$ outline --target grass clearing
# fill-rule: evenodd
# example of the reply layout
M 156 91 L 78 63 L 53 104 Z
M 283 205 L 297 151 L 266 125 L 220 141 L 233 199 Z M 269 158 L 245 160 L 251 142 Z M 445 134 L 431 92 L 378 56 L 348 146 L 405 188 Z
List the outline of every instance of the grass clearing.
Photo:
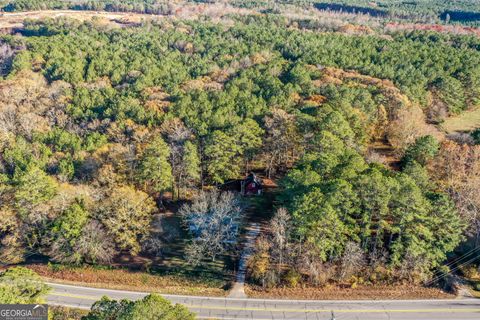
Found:
M 168 272 L 153 270 L 149 272 L 141 271 L 135 271 L 124 269 L 117 269 L 97 268 L 89 266 L 83 267 L 51 266 L 44 264 L 31 264 L 25 266 L 37 272 L 41 276 L 48 281 L 102 288 L 148 292 L 154 292 L 166 294 L 192 295 L 213 296 L 226 296 L 228 284 L 224 279 L 205 273 L 200 270 L 194 270 L 182 272 L 177 272 L 174 270 Z
M 469 132 L 477 128 L 480 128 L 480 108 L 469 111 L 464 112 L 458 116 L 447 118 L 441 126 L 447 133 L 462 132 Z

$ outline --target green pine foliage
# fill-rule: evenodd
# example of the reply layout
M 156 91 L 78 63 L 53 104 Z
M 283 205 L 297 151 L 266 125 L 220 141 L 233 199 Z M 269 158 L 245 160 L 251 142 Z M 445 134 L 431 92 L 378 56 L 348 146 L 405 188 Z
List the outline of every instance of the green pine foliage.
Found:
M 410 1 L 388 0 L 331 0 L 325 1 L 303 0 L 279 0 L 274 2 L 263 0 L 228 0 L 227 2 L 232 6 L 257 10 L 266 13 L 277 14 L 285 10 L 297 7 L 303 9 L 316 8 L 314 9 L 369 15 L 374 17 L 393 20 L 398 19 L 427 22 L 432 21 L 447 23 L 453 23 L 458 22 L 467 24 L 476 23 L 480 20 L 480 3 L 476 0 L 459 0 L 455 1 L 441 0 L 414 0 Z M 66 1 L 52 0 L 5 0 L 0 3 L 0 7 L 4 11 L 10 12 L 15 11 L 27 11 L 53 9 L 64 9 L 124 12 L 131 12 L 153 14 L 168 14 L 175 10 L 174 6 L 166 0 L 99 0 L 95 1 L 81 0 L 70 0 Z M 218 1 L 192 0 L 185 0 L 184 3 L 202 4 L 207 3 L 214 3 Z
M 170 153 L 168 146 L 161 137 L 156 137 L 152 142 L 148 144 L 141 156 L 139 164 L 139 170 L 138 177 L 144 182 L 150 185 L 155 192 L 162 192 L 171 188 L 172 178 L 171 166 L 168 161 Z
M 178 304 L 173 305 L 173 304 L 164 298 L 157 294 L 150 294 L 144 298 L 135 302 L 128 300 L 115 301 L 105 297 L 94 303 L 88 315 L 81 318 L 84 320 L 107 320 L 112 319 L 127 320 L 178 320 L 191 320 L 195 319 L 195 315 L 189 311 L 186 307 Z
M 406 150 L 402 160 L 403 164 L 406 165 L 414 161 L 424 166 L 432 160 L 437 154 L 440 148 L 440 144 L 434 137 L 430 136 L 424 136 L 416 139 L 416 141 L 411 145 Z
M 9 268 L 1 272 L 0 273 L 0 302 L 3 304 L 36 304 L 45 302 L 45 296 L 49 293 L 50 289 L 35 272 L 23 267 L 15 267 L 13 268 Z
M 348 170 L 346 176 L 344 170 L 353 164 L 334 161 L 324 154 L 321 155 L 309 155 L 302 165 L 287 175 L 284 184 L 286 188 L 283 196 L 289 206 L 293 219 L 294 237 L 299 241 L 312 245 L 323 261 L 334 261 L 340 258 L 348 242 L 357 242 L 367 256 L 387 249 L 389 259 L 388 263 L 392 268 L 400 267 L 408 261 L 416 261 L 412 271 L 427 275 L 430 270 L 437 268 L 446 258 L 446 253 L 452 251 L 464 238 L 462 234 L 465 227 L 451 199 L 445 194 L 437 193 L 432 189 L 425 189 L 412 178 L 404 173 L 393 174 L 381 169 L 363 164 L 354 165 L 355 170 Z M 323 169 L 333 168 L 337 173 L 333 176 Z
M 276 15 L 261 16 L 231 16 L 228 24 L 203 20 L 166 19 L 123 28 L 110 28 L 95 20 L 82 22 L 62 18 L 26 22 L 21 34 L 0 36 L 0 43 L 16 49 L 10 71 L 0 82 L 0 127 L 0 215 L 0 263 L 22 262 L 30 252 L 64 263 L 109 263 L 120 253 L 134 255 L 160 251 L 163 228 L 151 228 L 157 213 L 163 211 L 162 199 L 186 201 L 203 186 L 219 186 L 231 179 L 238 179 L 251 169 L 265 170 L 271 178 L 282 177 L 279 201 L 289 209 L 292 227 L 289 239 L 325 264 L 335 264 L 349 252 L 360 252 L 371 259 L 382 254 L 382 264 L 396 270 L 408 265 L 412 273 L 430 274 L 462 240 L 465 226 L 452 201 L 433 180 L 428 169 L 441 146 L 424 128 L 431 129 L 423 114 L 434 106 L 444 106 L 448 117 L 475 106 L 479 99 L 480 67 L 479 41 L 467 36 L 443 35 L 431 32 L 398 32 L 387 35 L 354 36 L 336 32 L 317 32 L 294 28 L 290 22 Z M 404 153 L 402 171 L 395 171 L 368 156 L 372 141 L 385 141 L 391 144 L 395 155 Z M 135 312 L 136 303 L 103 301 L 118 312 Z M 92 312 L 91 319 L 103 319 L 101 303 Z M 396 129 L 398 144 L 391 142 Z M 125 3 L 136 7 L 137 0 Z

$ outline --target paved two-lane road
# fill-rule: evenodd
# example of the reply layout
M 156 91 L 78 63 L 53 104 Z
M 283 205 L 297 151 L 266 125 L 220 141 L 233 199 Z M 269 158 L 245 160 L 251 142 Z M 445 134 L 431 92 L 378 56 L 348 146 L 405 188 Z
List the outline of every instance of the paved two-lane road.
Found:
M 244 299 L 202 297 L 167 295 L 162 295 L 175 303 L 180 303 L 185 305 L 202 319 L 214 319 L 261 320 L 282 319 L 301 320 L 305 319 L 326 320 L 331 319 L 331 311 L 334 312 L 336 320 L 453 320 L 480 320 L 480 299 L 434 300 L 396 301 L 324 301 L 290 300 Z M 48 302 L 51 304 L 83 308 L 89 308 L 94 301 L 98 300 L 104 295 L 114 299 L 121 299 L 125 298 L 134 300 L 144 297 L 147 293 L 92 288 L 60 284 L 49 283 L 53 290 L 48 297 Z

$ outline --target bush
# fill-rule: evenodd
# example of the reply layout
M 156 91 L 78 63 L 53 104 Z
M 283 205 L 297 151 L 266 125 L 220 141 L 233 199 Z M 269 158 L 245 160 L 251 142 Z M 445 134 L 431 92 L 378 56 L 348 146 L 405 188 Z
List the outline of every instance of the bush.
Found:
M 0 273 L 0 303 L 9 304 L 29 304 L 44 303 L 44 296 L 48 293 L 50 289 L 41 279 L 36 273 L 29 269 L 22 267 L 16 267 L 14 268 L 10 268 Z
M 335 266 L 326 264 L 322 264 L 321 266 L 317 265 L 318 269 L 313 272 L 312 271 L 314 270 L 310 270 L 309 274 L 310 282 L 314 284 L 314 285 L 323 286 L 327 285 L 330 280 L 334 278 L 335 274 L 337 273 L 336 268 Z
M 477 282 L 474 286 L 474 290 L 479 291 L 480 293 L 480 282 Z
M 88 315 L 83 318 L 85 320 L 104 320 L 117 319 L 148 320 L 165 320 L 169 319 L 184 320 L 191 320 L 195 319 L 195 315 L 189 311 L 186 307 L 178 304 L 173 305 L 171 302 L 156 294 L 150 294 L 142 299 L 134 302 L 126 299 L 119 301 L 111 300 L 105 296 L 99 301 L 95 302 Z
M 49 320 L 81 320 L 83 316 L 85 316 L 88 312 L 84 310 L 79 309 L 62 307 L 54 306 L 50 306 L 49 309 Z
M 49 262 L 48 262 L 47 266 L 50 271 L 53 272 L 59 272 L 65 270 L 65 265 Z
M 424 167 L 430 160 L 434 158 L 438 151 L 440 147 L 439 142 L 432 136 L 428 135 L 417 138 L 415 142 L 408 147 L 403 158 L 402 159 L 402 163 L 404 167 L 408 164 L 414 161 L 418 163 Z
M 291 269 L 284 275 L 283 279 L 287 286 L 291 288 L 293 288 L 297 287 L 297 286 L 301 280 L 302 277 L 300 273 L 293 269 Z
M 480 274 L 477 266 L 473 266 L 473 265 L 461 269 L 461 271 L 466 278 L 473 279 L 480 279 Z
M 366 263 L 365 255 L 362 249 L 359 244 L 352 242 L 347 243 L 347 244 L 343 254 L 340 260 L 340 268 L 339 279 L 344 280 L 353 276 L 362 271 Z
M 472 132 L 471 133 L 471 137 L 472 137 L 474 142 L 476 145 L 480 145 L 480 128 L 478 129 L 477 129 Z
M 278 273 L 274 270 L 268 270 L 265 275 L 265 282 L 264 280 L 265 285 L 263 285 L 267 288 L 271 288 L 276 287 L 279 283 L 279 277 Z
M 109 264 L 115 254 L 115 249 L 112 238 L 107 235 L 105 230 L 99 222 L 95 220 L 92 220 L 86 223 L 84 223 L 79 235 L 74 240 L 70 241 L 64 237 L 64 234 L 53 241 L 49 253 L 52 258 L 53 259 L 58 262 L 78 265 L 82 263 L 101 264 Z
M 373 284 L 377 283 L 384 282 L 394 277 L 393 272 L 393 271 L 383 266 L 376 266 L 370 273 L 369 277 L 369 281 L 373 283 Z

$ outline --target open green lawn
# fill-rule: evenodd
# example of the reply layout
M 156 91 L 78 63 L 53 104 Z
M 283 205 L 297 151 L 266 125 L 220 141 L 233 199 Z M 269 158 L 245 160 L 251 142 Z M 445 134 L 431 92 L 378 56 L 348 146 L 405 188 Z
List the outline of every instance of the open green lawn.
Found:
M 448 133 L 459 132 L 466 132 L 471 131 L 477 128 L 480 128 L 480 108 L 478 108 L 473 110 L 465 112 L 458 116 L 449 118 L 442 124 L 442 128 Z

